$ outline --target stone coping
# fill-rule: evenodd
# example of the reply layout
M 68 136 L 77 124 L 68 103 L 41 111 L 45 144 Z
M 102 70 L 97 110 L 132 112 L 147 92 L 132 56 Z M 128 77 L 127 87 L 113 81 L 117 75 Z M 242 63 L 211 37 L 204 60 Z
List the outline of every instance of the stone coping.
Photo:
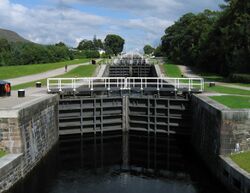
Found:
M 227 110 L 231 110 L 230 108 L 219 103 L 213 100 L 204 94 L 194 94 L 195 98 L 196 96 L 197 98 L 211 106 L 220 111 Z
M 216 109 L 220 111 L 227 112 L 250 112 L 250 109 L 244 108 L 246 109 L 232 109 L 224 105 L 219 103 L 220 102 L 215 101 L 210 98 L 205 94 L 194 94 L 194 96 L 198 98 L 204 102 L 208 104 Z
M 12 169 L 14 165 L 17 165 L 21 163 L 21 159 L 23 154 L 8 154 L 6 155 L 1 158 L 0 159 L 0 176 L 4 176 L 8 171 Z
M 0 118 L 14 118 L 18 117 L 18 114 L 20 110 L 28 107 L 38 103 L 46 100 L 51 99 L 58 95 L 52 94 L 47 94 L 47 93 L 46 89 L 35 90 L 35 92 L 32 88 L 32 90 L 27 89 L 27 94 L 28 95 L 23 98 L 18 98 L 16 94 L 17 92 L 15 91 L 13 92 L 11 97 L 1 97 L 0 100 Z
M 250 173 L 246 171 L 243 169 L 238 165 L 229 157 L 224 156 L 220 155 L 220 158 L 232 168 L 242 175 L 243 176 L 248 180 L 250 181 Z

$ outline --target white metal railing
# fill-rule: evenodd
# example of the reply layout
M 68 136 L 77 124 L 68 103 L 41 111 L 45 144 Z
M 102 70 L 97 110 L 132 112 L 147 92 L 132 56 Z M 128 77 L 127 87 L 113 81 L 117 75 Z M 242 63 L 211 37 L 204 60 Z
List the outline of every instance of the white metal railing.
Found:
M 139 87 L 143 90 L 145 88 L 152 87 L 158 90 L 165 87 L 169 86 L 173 86 L 176 91 L 180 89 L 188 89 L 189 92 L 195 89 L 201 92 L 204 91 L 204 79 L 200 78 L 180 78 L 150 77 L 126 77 L 128 78 L 122 77 L 91 77 L 87 78 L 47 78 L 47 88 L 49 93 L 54 89 L 61 91 L 65 89 L 72 89 L 74 92 L 78 88 L 83 86 L 88 89 L 93 90 L 98 87 L 103 87 L 109 90 L 109 89 L 114 88 L 118 88 L 122 90 L 128 90 L 132 88 Z

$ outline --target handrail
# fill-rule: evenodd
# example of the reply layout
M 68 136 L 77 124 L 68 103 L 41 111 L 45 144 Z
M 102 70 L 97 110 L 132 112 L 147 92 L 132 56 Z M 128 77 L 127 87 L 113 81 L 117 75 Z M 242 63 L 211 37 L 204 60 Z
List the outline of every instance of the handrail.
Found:
M 200 78 L 176 78 L 156 77 L 88 77 L 84 78 L 47 78 L 47 89 L 50 93 L 52 89 L 56 89 L 59 91 L 63 91 L 63 89 L 71 89 L 75 92 L 78 87 L 84 86 L 92 90 L 97 86 L 101 86 L 109 90 L 113 87 L 118 88 L 122 90 L 128 90 L 135 87 L 140 87 L 142 90 L 151 86 L 156 87 L 157 91 L 165 86 L 173 86 L 176 91 L 180 89 L 186 88 L 189 92 L 197 88 L 200 92 L 204 91 L 204 79 Z

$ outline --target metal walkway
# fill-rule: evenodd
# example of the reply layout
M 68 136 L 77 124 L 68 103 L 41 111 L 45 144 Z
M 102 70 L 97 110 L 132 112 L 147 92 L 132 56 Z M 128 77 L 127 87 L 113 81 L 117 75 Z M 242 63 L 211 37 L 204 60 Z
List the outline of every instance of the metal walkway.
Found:
M 47 88 L 49 93 L 68 92 L 91 91 L 100 90 L 98 91 L 115 90 L 142 90 L 146 89 L 153 90 L 180 91 L 195 92 L 204 92 L 204 80 L 201 78 L 168 78 L 162 77 L 158 78 L 154 77 L 90 77 L 88 78 L 51 78 L 47 79 Z

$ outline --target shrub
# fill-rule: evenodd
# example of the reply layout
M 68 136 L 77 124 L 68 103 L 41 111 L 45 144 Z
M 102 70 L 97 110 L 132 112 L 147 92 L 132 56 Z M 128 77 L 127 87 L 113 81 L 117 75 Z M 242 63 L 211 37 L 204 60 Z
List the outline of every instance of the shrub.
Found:
M 231 74 L 229 77 L 230 81 L 235 82 L 246 83 L 250 83 L 250 74 Z

